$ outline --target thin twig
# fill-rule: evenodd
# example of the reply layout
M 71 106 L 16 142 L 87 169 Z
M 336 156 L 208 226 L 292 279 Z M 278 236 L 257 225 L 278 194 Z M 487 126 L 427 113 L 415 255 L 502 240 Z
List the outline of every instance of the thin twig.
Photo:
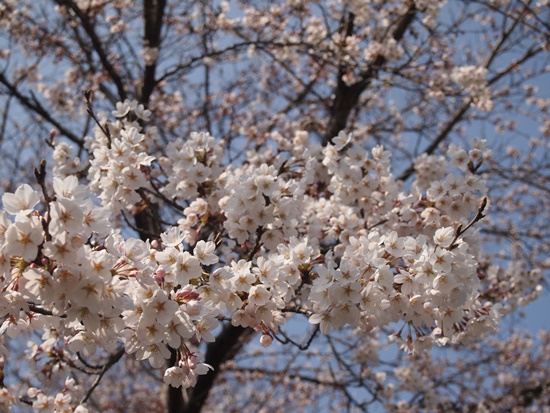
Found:
M 121 348 L 118 352 L 110 356 L 109 360 L 103 367 L 101 371 L 89 390 L 79 404 L 84 404 L 88 400 L 95 389 L 99 384 L 105 373 L 116 363 L 120 360 L 125 353 L 124 348 Z

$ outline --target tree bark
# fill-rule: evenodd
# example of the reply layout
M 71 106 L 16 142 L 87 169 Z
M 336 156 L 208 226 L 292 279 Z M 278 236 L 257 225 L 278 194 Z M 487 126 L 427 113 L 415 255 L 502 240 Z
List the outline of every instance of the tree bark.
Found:
M 254 336 L 255 332 L 249 328 L 235 327 L 230 324 L 226 324 L 220 334 L 216 337 L 216 341 L 208 344 L 204 362 L 213 367 L 213 371 L 209 371 L 208 374 L 200 376 L 195 387 L 190 389 L 189 396 L 184 405 L 178 410 L 169 410 L 169 413 L 196 413 L 201 411 L 215 382 L 217 376 L 221 371 L 221 366 L 225 361 L 233 359 L 249 340 Z

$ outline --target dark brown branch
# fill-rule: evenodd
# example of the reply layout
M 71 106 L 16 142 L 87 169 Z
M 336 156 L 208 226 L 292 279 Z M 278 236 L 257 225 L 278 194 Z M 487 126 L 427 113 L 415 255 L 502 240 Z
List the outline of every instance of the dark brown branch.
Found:
M 97 54 L 104 68 L 116 87 L 121 101 L 126 98 L 126 93 L 123 82 L 117 71 L 110 61 L 108 56 L 103 47 L 103 45 L 96 32 L 88 16 L 71 0 L 56 0 L 57 4 L 73 11 L 78 18 L 91 41 L 93 48 Z
M 429 155 L 432 154 L 438 147 L 442 141 L 446 139 L 456 124 L 460 122 L 465 114 L 471 106 L 472 100 L 470 99 L 458 109 L 437 136 L 423 152 Z M 409 178 L 414 172 L 414 166 L 412 163 L 397 179 L 403 181 Z
M 221 366 L 225 361 L 230 360 L 235 356 L 250 339 L 254 334 L 253 330 L 240 327 L 235 327 L 228 323 L 216 338 L 216 342 L 209 343 L 205 357 L 205 362 L 213 367 L 214 370 L 205 375 L 200 376 L 195 387 L 191 391 L 186 404 L 180 410 L 169 410 L 169 413 L 196 413 L 200 411 L 205 403 L 217 376 L 221 370 Z
M 94 120 L 96 124 L 107 138 L 109 142 L 109 146 L 111 142 L 111 135 L 108 128 L 107 127 L 102 125 L 93 110 L 92 101 L 92 91 L 87 89 L 84 93 L 87 111 L 90 117 Z
M 161 33 L 164 11 L 166 4 L 166 0 L 144 0 L 144 19 L 145 31 L 144 36 L 148 47 L 160 47 Z M 147 198 L 144 194 L 140 194 L 145 202 L 144 207 L 136 213 L 135 218 L 136 226 L 142 240 L 146 240 L 153 234 L 159 236 L 162 231 L 160 221 L 158 218 L 157 205 L 151 202 L 147 202 Z M 138 100 L 146 106 L 153 90 L 156 84 L 155 79 L 156 62 L 145 67 L 142 89 Z
M 284 339 L 279 338 L 278 335 L 274 333 L 273 335 L 276 340 L 283 344 L 289 343 L 297 347 L 298 349 L 303 351 L 308 349 L 317 335 L 320 330 L 319 325 L 316 325 L 310 333 L 308 339 L 303 343 L 299 343 L 293 340 L 282 331 L 279 332 L 280 335 L 284 337 Z
M 115 364 L 120 360 L 125 353 L 124 347 L 120 349 L 120 350 L 110 356 L 108 361 L 103 367 L 97 378 L 92 385 L 84 397 L 79 404 L 84 404 L 89 398 L 92 394 L 95 389 L 99 384 L 105 373 Z
M 157 205 L 151 203 L 152 207 L 146 206 L 141 206 L 139 211 L 134 215 L 135 226 L 136 227 L 132 226 L 128 220 L 126 221 L 130 227 L 138 232 L 141 240 L 146 241 L 146 240 L 159 237 L 162 231 L 160 223 L 151 208 L 156 208 Z M 127 218 L 124 216 L 125 220 Z
M 144 0 L 144 38 L 146 46 L 152 48 L 160 48 L 161 36 L 164 13 L 166 5 L 166 0 Z M 147 106 L 151 95 L 157 83 L 155 79 L 156 73 L 156 62 L 152 62 L 151 64 L 145 66 L 142 89 L 139 98 L 140 102 Z
M 28 303 L 29 309 L 31 311 L 35 313 L 36 313 L 49 316 L 53 316 L 62 318 L 66 318 L 67 316 L 66 314 L 56 315 L 52 312 L 36 305 L 33 303 Z
M 485 217 L 483 213 L 487 205 L 488 199 L 485 195 L 482 200 L 478 208 L 476 215 L 466 226 L 467 227 L 462 227 L 462 224 L 459 224 L 458 229 L 457 227 L 456 233 L 448 249 L 450 250 L 454 249 L 460 245 L 457 242 L 459 238 L 463 234 L 476 223 Z
M 23 95 L 19 89 L 6 78 L 4 74 L 0 72 L 0 83 L 4 85 L 8 90 L 10 96 L 14 96 L 18 101 L 22 105 L 31 111 L 40 116 L 53 126 L 64 136 L 73 142 L 80 146 L 83 145 L 83 140 L 66 128 L 54 118 L 52 116 L 41 104 L 36 97 Z
M 330 118 L 327 129 L 322 139 L 323 146 L 327 144 L 341 131 L 345 129 L 350 113 L 357 105 L 361 94 L 377 76 L 379 71 L 385 64 L 387 59 L 382 55 L 378 55 L 375 60 L 371 63 L 366 71 L 362 73 L 361 80 L 351 85 L 346 85 L 343 79 L 345 72 L 345 68 L 340 67 L 338 75 L 337 84 L 333 93 L 335 96 L 330 109 Z M 417 10 L 413 2 L 404 15 L 399 20 L 392 34 L 393 39 L 398 42 L 402 39 L 406 30 L 412 23 L 416 15 Z M 353 28 L 353 14 L 351 14 L 345 26 L 345 31 L 346 35 L 351 35 Z
M 250 41 L 244 41 L 244 42 L 232 45 L 220 50 L 214 50 L 205 55 L 196 56 L 192 58 L 184 64 L 180 64 L 173 68 L 167 71 L 159 78 L 157 82 L 161 82 L 166 81 L 170 78 L 182 75 L 192 70 L 197 66 L 206 58 L 218 59 L 227 53 L 234 52 L 245 49 L 251 45 L 256 45 L 258 42 Z

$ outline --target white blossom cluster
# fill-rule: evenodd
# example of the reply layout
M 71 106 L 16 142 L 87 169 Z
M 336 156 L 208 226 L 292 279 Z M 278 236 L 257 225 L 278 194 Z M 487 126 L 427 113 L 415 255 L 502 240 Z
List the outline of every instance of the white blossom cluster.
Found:
M 146 136 L 140 132 L 139 124 L 135 122 L 125 127 L 119 122 L 113 124 L 108 132 L 109 136 L 96 134 L 96 140 L 90 143 L 90 151 L 93 157 L 90 161 L 90 167 L 88 175 L 90 182 L 90 189 L 98 194 L 104 205 L 108 205 L 114 214 L 124 209 L 130 209 L 141 199 L 136 190 L 142 188 L 148 188 L 147 170 L 155 158 L 144 152 L 147 148 Z M 117 104 L 117 109 L 112 113 L 118 117 L 124 117 L 130 112 L 140 119 L 146 120 L 150 115 L 149 110 L 144 110 L 143 105 L 137 106 L 127 102 Z
M 54 162 L 54 167 L 53 172 L 54 176 L 63 178 L 67 177 L 71 175 L 76 175 L 80 168 L 80 159 L 73 154 L 71 146 L 64 142 L 60 142 L 55 145 L 53 156 Z
M 166 152 L 170 156 L 162 157 L 159 162 L 166 176 L 170 177 L 167 183 L 163 186 L 162 191 L 166 196 L 175 199 L 194 199 L 198 197 L 201 185 L 205 183 L 218 179 L 222 172 L 221 164 L 223 156 L 221 149 L 215 142 L 214 138 L 203 132 L 199 133 L 191 133 L 190 138 L 185 140 L 181 138 L 172 141 L 167 145 Z
M 493 103 L 491 100 L 491 92 L 490 88 L 487 84 L 487 69 L 483 67 L 470 65 L 471 66 L 465 66 L 455 67 L 452 71 L 450 75 L 451 80 L 460 86 L 472 97 L 474 106 L 479 109 L 487 111 L 492 109 Z
M 223 166 L 224 153 L 214 138 L 203 132 L 172 142 L 158 162 L 147 153 L 147 137 L 133 119 L 151 115 L 132 102 L 123 102 L 113 114 L 121 119 L 95 131 L 87 183 L 81 185 L 75 175 L 53 178 L 53 194 L 40 193 L 27 184 L 2 197 L 4 211 L 0 211 L 0 317 L 5 317 L 0 332 L 13 339 L 23 332 L 42 330 L 45 345 L 34 347 L 35 356 L 44 356 L 46 348 L 60 348 L 67 360 L 73 360 L 77 351 L 92 354 L 100 348 L 112 353 L 121 348 L 160 369 L 174 350 L 178 356 L 176 365 L 165 370 L 164 381 L 173 386 L 194 387 L 198 376 L 211 369 L 193 352 L 191 343 L 211 342 L 222 318 L 228 318 L 234 326 L 250 327 L 262 333 L 260 343 L 267 347 L 290 312 L 305 314 L 324 334 L 347 325 L 368 332 L 397 322 L 401 330 L 393 336 L 407 351 L 418 352 L 435 344 L 458 343 L 493 332 L 498 321 L 498 306 L 480 301 L 475 245 L 465 241 L 462 230 L 475 241 L 473 226 L 486 205 L 479 206 L 487 188 L 474 170 L 489 153 L 480 141 L 474 141 L 470 153 L 453 146 L 449 148 L 450 163 L 443 158 L 436 160 L 437 173 L 431 174 L 433 156 L 417 159 L 418 180 L 407 192 L 392 175 L 389 152 L 378 146 L 369 151 L 352 143 L 352 136 L 341 132 L 326 148 L 313 145 L 302 152 L 281 150 L 268 165 L 260 160 L 241 166 Z M 160 188 L 155 202 L 166 202 L 181 209 L 178 225 L 167 227 L 158 239 L 125 238 L 109 220 L 121 211 L 137 213 L 140 202 L 155 188 Z M 65 162 L 71 151 L 61 146 L 53 161 Z M 30 396 L 37 403 L 53 402 L 38 392 Z
M 64 387 L 61 392 L 57 393 L 56 396 L 45 394 L 43 390 L 31 387 L 27 393 L 30 398 L 35 400 L 32 404 L 33 411 L 38 412 L 75 413 L 88 413 L 89 409 L 82 404 L 80 404 L 73 408 L 75 395 L 76 394 L 80 393 L 80 386 L 76 385 L 75 380 L 69 378 L 65 380 Z

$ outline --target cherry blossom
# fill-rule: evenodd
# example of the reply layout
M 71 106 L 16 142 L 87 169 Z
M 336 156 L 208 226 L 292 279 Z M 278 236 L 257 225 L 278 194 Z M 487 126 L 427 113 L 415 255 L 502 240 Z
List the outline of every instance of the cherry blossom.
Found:
M 0 135 L 2 204 L 0 218 L 0 409 L 66 412 L 125 411 L 264 411 L 458 411 L 543 410 L 548 404 L 548 337 L 515 333 L 505 343 L 493 336 L 510 318 L 500 319 L 541 296 L 548 274 L 548 111 L 550 104 L 543 86 L 548 79 L 548 12 L 544 1 L 341 1 L 199 2 L 105 0 L 7 1 L 0 3 Z M 441 358 L 435 348 L 445 346 L 454 356 Z

